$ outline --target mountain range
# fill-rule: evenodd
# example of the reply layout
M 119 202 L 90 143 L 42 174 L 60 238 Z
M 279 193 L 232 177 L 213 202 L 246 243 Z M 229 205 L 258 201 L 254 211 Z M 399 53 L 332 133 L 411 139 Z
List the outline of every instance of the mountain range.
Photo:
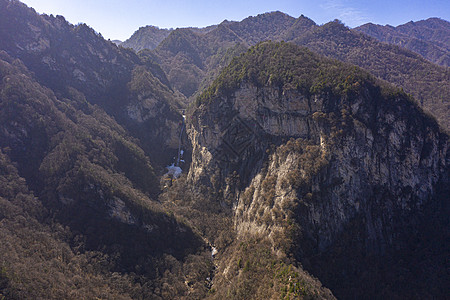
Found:
M 436 18 L 393 27 L 368 24 L 351 30 L 337 20 L 319 26 L 303 15 L 296 19 L 278 11 L 202 28 L 160 29 L 152 26 L 142 27 L 124 43 L 108 41 L 86 24 L 71 25 L 63 16 L 41 15 L 18 0 L 0 0 L 0 254 L 0 299 L 378 299 L 445 299 L 449 285 L 448 256 L 450 249 L 449 201 L 449 80 L 447 36 L 449 22 Z
M 187 28 L 173 30 L 152 52 L 154 59 L 165 71 L 171 84 L 187 97 L 195 98 L 201 90 L 208 86 L 224 66 L 230 62 L 231 58 L 242 53 L 247 48 L 265 40 L 292 42 L 326 56 L 354 64 L 368 70 L 374 75 L 402 88 L 413 95 L 424 109 L 435 115 L 446 130 L 450 128 L 448 116 L 449 82 L 449 72 L 445 64 L 441 67 L 426 60 L 416 53 L 401 47 L 380 42 L 374 38 L 359 33 L 364 26 L 351 30 L 338 21 L 331 22 L 320 26 L 302 15 L 296 19 L 280 12 L 273 12 L 245 19 L 239 22 L 224 21 L 215 28 L 211 27 L 205 32 L 200 32 Z M 436 18 L 416 24 L 417 31 L 426 32 L 433 24 L 437 27 L 435 37 L 429 37 L 425 34 L 415 34 L 416 41 L 422 35 L 424 42 L 437 44 L 440 37 L 445 37 L 449 27 L 448 22 Z M 141 49 L 145 44 L 136 44 L 136 39 L 146 35 L 148 39 L 151 35 L 142 28 L 122 45 L 140 45 L 134 47 L 135 51 Z M 447 47 L 440 56 L 448 55 Z
M 402 25 L 395 27 L 387 25 L 383 26 L 370 23 L 355 28 L 355 30 L 362 32 L 375 38 L 380 41 L 401 46 L 415 52 L 420 54 L 425 58 L 437 64 L 448 67 L 450 64 L 450 58 L 448 54 L 450 47 L 450 33 L 448 21 L 437 18 L 430 18 L 426 20 L 415 22 L 412 21 Z

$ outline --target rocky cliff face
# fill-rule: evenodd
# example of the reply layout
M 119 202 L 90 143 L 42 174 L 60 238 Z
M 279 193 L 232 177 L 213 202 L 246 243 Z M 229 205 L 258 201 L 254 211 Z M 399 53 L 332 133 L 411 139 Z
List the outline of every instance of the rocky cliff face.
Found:
M 193 141 L 195 158 L 189 177 L 194 182 L 200 181 L 215 185 L 214 170 L 221 169 L 220 179 L 224 180 L 236 171 L 245 187 L 258 172 L 251 171 L 261 169 L 263 161 L 269 159 L 266 177 L 295 170 L 299 172 L 300 180 L 315 177 L 308 193 L 328 194 L 330 207 L 326 208 L 328 214 L 316 215 L 314 211 L 323 210 L 322 204 L 315 208 L 313 200 L 309 206 L 311 223 L 329 223 L 330 234 L 342 230 L 342 224 L 359 212 L 363 212 L 372 194 L 388 193 L 388 198 L 396 198 L 395 203 L 384 203 L 392 214 L 394 208 L 406 211 L 420 209 L 434 194 L 436 185 L 446 167 L 445 159 L 448 145 L 445 138 L 432 123 L 426 124 L 422 121 L 412 120 L 410 108 L 397 108 L 395 112 L 391 103 L 383 103 L 387 107 L 375 108 L 374 96 L 368 91 L 355 99 L 338 99 L 334 110 L 327 113 L 323 103 L 330 102 L 326 95 L 318 95 L 309 99 L 300 93 L 291 91 L 280 95 L 279 91 L 272 88 L 259 88 L 245 84 L 232 98 L 216 100 L 189 130 Z M 269 158 L 266 153 L 271 143 L 277 143 L 287 138 L 295 138 L 293 142 L 283 143 Z M 315 159 L 313 170 L 301 163 L 302 158 L 308 150 Z M 375 224 L 370 224 L 370 240 L 383 236 Z M 320 245 L 326 245 L 329 238 L 322 233 Z M 393 99 L 393 101 L 413 106 L 404 99 Z M 369 186 L 378 187 L 371 193 L 366 192 Z M 281 178 L 275 182 L 275 186 L 281 188 Z M 410 128 L 422 129 L 411 134 Z M 231 185 L 225 184 L 226 190 L 233 189 Z
M 219 93 L 203 102 L 194 112 L 188 131 L 194 146 L 192 166 L 189 173 L 189 180 L 196 185 L 207 185 L 223 196 L 223 205 L 232 209 L 238 239 L 253 236 L 267 236 L 274 250 L 289 252 L 337 295 L 343 297 L 358 297 L 378 295 L 376 283 L 387 284 L 382 277 L 398 272 L 397 266 L 388 266 L 383 261 L 399 255 L 411 255 L 412 235 L 423 232 L 423 225 L 430 208 L 439 209 L 445 206 L 442 189 L 448 186 L 448 136 L 440 132 L 436 122 L 426 115 L 403 93 L 389 91 L 367 81 L 352 84 L 358 87 L 352 92 L 340 95 L 333 92 L 306 92 L 284 86 L 257 85 L 243 79 L 232 93 Z M 394 286 L 381 291 L 387 296 L 428 295 L 419 288 L 406 291 Z M 415 250 L 425 246 L 418 243 Z

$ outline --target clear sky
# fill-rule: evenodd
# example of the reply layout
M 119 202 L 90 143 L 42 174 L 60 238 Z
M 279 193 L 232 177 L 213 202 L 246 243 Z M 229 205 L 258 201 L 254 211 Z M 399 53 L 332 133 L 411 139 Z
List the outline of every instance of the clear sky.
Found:
M 124 40 L 130 37 L 140 26 L 153 25 L 163 28 L 191 27 L 201 27 L 219 23 L 225 19 L 239 21 L 249 16 L 254 16 L 261 13 L 278 10 L 286 13 L 294 17 L 298 17 L 302 14 L 320 24 L 336 19 L 343 21 L 348 27 L 354 27 L 370 22 L 383 25 L 388 24 L 396 26 L 412 20 L 416 21 L 433 17 L 439 17 L 450 22 L 450 0 L 285 0 L 225 0 L 219 1 L 209 0 L 78 0 L 21 0 L 28 5 L 34 8 L 37 12 L 56 15 L 62 15 L 72 24 L 86 23 L 100 33 L 106 38 Z

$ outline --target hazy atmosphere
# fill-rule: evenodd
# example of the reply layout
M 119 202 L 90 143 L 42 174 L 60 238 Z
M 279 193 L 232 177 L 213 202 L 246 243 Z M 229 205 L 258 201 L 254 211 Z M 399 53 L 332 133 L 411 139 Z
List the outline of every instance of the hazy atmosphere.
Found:
M 350 299 L 448 299 L 450 232 L 450 1 L 264 0 L 260 1 L 80 0 L 0 0 L 0 300 L 47 299 L 181 300 Z
M 445 0 L 434 0 L 430 1 L 414 0 L 410 1 L 404 0 L 395 1 L 383 0 L 379 1 L 359 0 L 320 0 L 316 1 L 302 0 L 282 0 L 276 1 L 260 0 L 238 1 L 240 0 L 216 1 L 197 0 L 193 1 L 173 0 L 133 0 L 129 1 L 117 0 L 98 0 L 94 1 L 86 0 L 25 0 L 23 2 L 34 8 L 40 13 L 62 15 L 70 22 L 74 24 L 81 22 L 89 25 L 99 32 L 106 38 L 124 40 L 128 38 L 141 26 L 152 25 L 162 28 L 192 27 L 202 27 L 219 23 L 226 19 L 236 21 L 262 13 L 279 10 L 296 18 L 302 14 L 310 18 L 318 24 L 322 24 L 337 18 L 350 27 L 354 27 L 367 23 L 398 25 L 412 20 L 416 21 L 433 17 L 439 17 L 447 20 L 450 19 L 450 2 Z

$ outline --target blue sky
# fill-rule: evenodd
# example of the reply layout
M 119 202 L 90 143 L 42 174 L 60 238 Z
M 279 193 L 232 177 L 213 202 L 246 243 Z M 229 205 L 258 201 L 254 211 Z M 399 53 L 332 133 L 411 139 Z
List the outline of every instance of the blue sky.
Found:
M 164 28 L 190 27 L 188 26 L 201 27 L 219 23 L 225 19 L 238 21 L 247 17 L 270 11 L 279 10 L 297 18 L 302 14 L 310 18 L 319 25 L 338 18 L 351 28 L 369 22 L 383 25 L 388 24 L 396 26 L 412 20 L 416 21 L 432 17 L 440 17 L 450 22 L 450 0 L 378 0 L 247 0 L 225 0 L 219 1 L 195 0 L 191 1 L 173 0 L 22 0 L 29 6 L 33 7 L 37 12 L 56 15 L 63 15 L 69 22 L 76 24 L 81 22 L 86 23 L 107 38 L 124 40 L 131 36 L 140 26 L 153 25 Z

